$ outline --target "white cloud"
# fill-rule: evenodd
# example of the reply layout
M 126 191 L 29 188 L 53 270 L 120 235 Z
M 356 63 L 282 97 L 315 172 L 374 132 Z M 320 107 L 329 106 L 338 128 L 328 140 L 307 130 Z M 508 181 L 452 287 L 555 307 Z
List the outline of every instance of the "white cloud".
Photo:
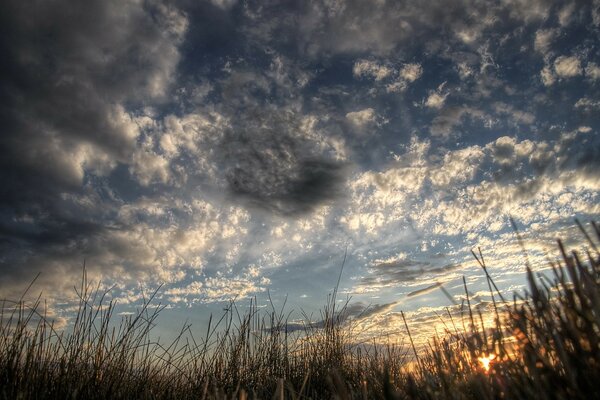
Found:
M 428 107 L 433 108 L 440 109 L 443 105 L 449 93 L 441 94 L 437 92 L 432 92 L 428 97 L 424 104 Z
M 569 25 L 572 21 L 573 17 L 573 13 L 575 12 L 576 8 L 575 2 L 571 2 L 563 7 L 558 13 L 558 19 L 561 26 L 565 26 Z
M 355 77 L 361 77 L 365 76 L 373 78 L 377 81 L 379 81 L 389 76 L 393 73 L 393 69 L 370 60 L 360 60 L 356 61 L 353 67 L 353 73 Z
M 429 178 L 434 187 L 445 189 L 456 185 L 471 181 L 474 177 L 484 157 L 484 150 L 478 146 L 472 146 L 466 148 L 446 153 L 443 158 L 443 160 L 439 167 L 430 169 Z
M 528 140 L 517 142 L 516 138 L 507 136 L 502 136 L 494 142 L 488 143 L 485 147 L 495 164 L 504 165 L 514 163 L 519 159 L 529 156 L 533 152 L 535 145 L 532 141 Z
M 542 81 L 545 86 L 550 86 L 554 84 L 558 78 L 571 78 L 582 74 L 584 71 L 581 65 L 581 60 L 576 56 L 558 56 L 552 65 L 545 65 L 540 74 Z M 593 80 L 595 75 L 594 63 L 590 69 L 589 75 Z
M 498 64 L 494 61 L 494 56 L 490 50 L 490 46 L 488 42 L 478 47 L 477 51 L 480 56 L 480 73 L 485 73 L 487 68 L 491 67 L 492 68 L 498 68 Z
M 477 30 L 472 28 L 466 28 L 461 30 L 456 33 L 457 37 L 462 41 L 467 44 L 471 44 L 475 42 L 479 37 L 481 33 Z
M 210 0 L 210 2 L 216 6 L 225 10 L 228 10 L 232 8 L 237 2 L 237 0 Z
M 420 78 L 423 72 L 423 69 L 421 65 L 417 63 L 410 63 L 404 65 L 400 70 L 399 75 L 402 79 L 408 82 L 412 82 Z
M 550 86 L 555 83 L 556 79 L 556 76 L 552 70 L 549 66 L 545 66 L 540 73 L 540 75 L 542 82 L 545 86 Z
M 441 50 L 440 42 L 448 43 L 447 32 L 454 33 L 458 39 L 470 46 L 478 43 L 485 34 L 487 29 L 499 23 L 499 15 L 510 15 L 511 19 L 528 22 L 539 21 L 548 18 L 550 8 L 546 0 L 505 0 L 491 4 L 474 1 L 457 1 L 413 2 L 381 1 L 356 2 L 320 0 L 312 2 L 310 7 L 304 8 L 307 12 L 294 15 L 294 20 L 299 19 L 300 34 L 308 54 L 313 57 L 319 54 L 335 53 L 388 55 L 406 45 L 409 49 L 416 38 L 415 33 L 419 31 L 428 43 L 426 47 L 437 52 Z M 287 24 L 293 17 L 286 15 L 278 25 Z M 275 32 L 277 27 L 268 26 L 271 34 Z
M 432 152 L 430 143 L 414 139 L 410 147 L 386 168 L 378 172 L 370 171 L 359 175 L 353 181 L 352 203 L 341 222 L 351 231 L 375 237 L 387 234 L 388 227 L 408 223 L 406 215 L 420 232 L 436 235 L 466 235 L 470 232 L 479 232 L 505 226 L 507 214 L 517 216 L 525 224 L 538 223 L 542 224 L 555 223 L 566 217 L 580 213 L 594 215 L 600 207 L 595 204 L 600 181 L 594 174 L 592 166 L 571 169 L 580 162 L 573 145 L 589 147 L 589 129 L 564 133 L 557 141 L 547 143 L 542 141 L 518 140 L 514 137 L 504 136 L 483 146 L 471 146 L 446 152 L 442 157 Z M 532 167 L 546 171 L 541 175 L 532 174 Z M 565 195 L 574 196 L 572 201 L 562 202 Z M 561 160 L 561 166 L 556 166 L 553 160 Z
M 449 92 L 442 92 L 447 82 L 445 82 L 438 86 L 438 87 L 435 91 L 431 91 L 427 99 L 425 100 L 424 105 L 431 108 L 440 109 L 444 105 L 445 101 L 449 94 Z
M 186 201 L 170 193 L 158 198 L 144 198 L 128 203 L 110 211 L 115 219 L 111 223 L 113 228 L 105 230 L 99 235 L 91 235 L 77 248 L 53 248 L 51 257 L 42 250 L 27 261 L 39 267 L 43 265 L 46 272 L 40 282 L 50 301 L 56 300 L 65 301 L 71 294 L 69 288 L 76 282 L 81 273 L 81 259 L 86 259 L 90 279 L 101 279 L 108 287 L 115 283 L 122 288 L 134 288 L 140 281 L 144 286 L 165 283 L 181 287 L 190 270 L 203 271 L 208 257 L 223 259 L 224 255 L 215 246 L 220 245 L 229 249 L 245 238 L 250 215 L 243 208 L 216 206 L 200 198 Z M 90 212 L 97 212 L 98 207 L 104 204 L 95 197 L 82 206 Z M 233 270 L 230 274 L 221 274 L 223 281 L 230 276 L 244 282 L 244 275 Z M 122 304 L 130 301 L 120 295 L 115 295 Z M 214 276 L 214 272 L 205 274 L 207 279 Z M 254 276 L 256 272 L 248 270 L 248 274 Z M 8 295 L 3 287 L 2 295 Z M 216 288 L 211 293 L 216 294 Z
M 346 213 L 340 218 L 340 222 L 351 232 L 358 234 L 363 233 L 374 237 L 382 232 L 384 228 L 395 221 L 404 220 L 408 211 L 408 199 L 418 194 L 424 184 L 427 172 L 426 157 L 431 145 L 428 141 L 420 141 L 413 137 L 405 152 L 386 168 L 380 171 L 366 171 L 353 178 L 350 186 L 351 192 L 351 203 Z
M 586 97 L 582 97 L 574 104 L 575 108 L 579 108 L 590 111 L 591 110 L 595 110 L 600 109 L 600 100 L 594 100 L 590 98 Z
M 493 106 L 496 113 L 510 116 L 511 120 L 517 123 L 527 124 L 531 124 L 535 121 L 535 117 L 532 113 L 519 110 L 508 104 L 500 102 L 496 102 Z
M 164 118 L 163 123 L 162 131 L 157 134 L 160 135 L 159 143 L 166 156 L 170 158 L 176 158 L 182 151 L 186 151 L 194 156 L 196 163 L 199 157 L 205 158 L 205 148 L 218 142 L 223 137 L 223 131 L 228 127 L 228 122 L 226 118 L 215 112 L 204 113 L 198 110 L 196 113 L 184 115 L 180 117 L 169 115 Z M 204 164 L 208 163 L 207 159 L 203 159 Z M 209 167 L 209 165 L 204 165 L 204 167 Z
M 402 92 L 407 89 L 408 85 L 407 81 L 401 80 L 397 80 L 397 81 L 390 83 L 386 86 L 386 91 L 389 93 L 397 93 Z
M 200 174 L 215 180 L 215 164 L 211 157 L 210 148 L 215 146 L 222 137 L 224 131 L 228 125 L 228 121 L 221 115 L 215 112 L 202 113 L 199 109 L 196 113 L 188 114 L 178 117 L 168 114 L 161 122 L 150 119 L 151 123 L 143 120 L 140 124 L 143 128 L 144 135 L 135 148 L 130 161 L 130 170 L 143 186 L 147 186 L 153 183 L 166 183 L 171 181 L 174 171 L 178 171 L 177 176 L 180 181 L 185 181 L 190 173 L 196 176 Z M 182 161 L 182 156 L 188 156 L 191 158 Z
M 556 37 L 558 33 L 558 29 L 541 29 L 536 32 L 535 38 L 534 45 L 535 50 L 545 55 L 550 49 L 552 42 Z
M 582 74 L 581 62 L 577 56 L 569 56 L 571 57 L 563 56 L 559 56 L 554 62 L 554 68 L 556 73 L 559 77 L 568 78 L 576 76 Z
M 377 82 L 396 76 L 394 80 L 386 84 L 385 88 L 387 92 L 401 92 L 405 90 L 409 84 L 420 78 L 422 74 L 423 70 L 421 65 L 417 63 L 411 63 L 403 64 L 399 71 L 391 67 L 370 60 L 366 60 L 362 60 L 356 61 L 353 67 L 353 75 L 356 77 L 369 77 L 373 79 Z
M 170 302 L 179 303 L 184 303 L 190 305 L 197 302 L 206 303 L 228 301 L 236 299 L 241 300 L 261 292 L 265 291 L 271 282 L 269 278 L 261 276 L 261 269 L 253 264 L 242 273 L 234 276 L 222 276 L 209 277 L 201 281 L 193 281 L 186 286 L 180 287 L 174 287 L 163 292 L 168 298 Z
M 392 92 L 403 92 L 407 88 L 409 84 L 420 78 L 423 72 L 422 65 L 415 63 L 411 63 L 409 64 L 404 64 L 398 73 L 398 78 L 394 81 L 390 83 L 386 86 L 386 91 L 391 93 Z
M 518 20 L 527 22 L 534 21 L 545 20 L 548 16 L 550 8 L 545 0 L 504 0 L 502 3 L 506 6 L 512 17 Z
M 355 126 L 361 128 L 366 126 L 370 124 L 376 124 L 379 118 L 374 109 L 372 108 L 367 108 L 362 110 L 346 113 L 346 119 L 351 122 Z
M 435 136 L 449 136 L 453 131 L 453 127 L 460 125 L 464 117 L 470 116 L 472 118 L 482 119 L 486 118 L 486 114 L 480 110 L 466 106 L 458 107 L 453 106 L 451 107 L 447 107 L 441 110 L 438 116 L 433 119 L 430 129 L 430 133 Z
M 474 70 L 470 67 L 468 63 L 464 62 L 460 62 L 456 65 L 460 78 L 463 80 L 473 75 L 474 75 Z
M 600 80 L 600 66 L 595 63 L 591 62 L 589 63 L 588 63 L 585 69 L 585 73 L 588 78 L 595 81 L 596 80 Z
M 170 170 L 168 160 L 148 149 L 144 149 L 143 148 L 135 151 L 132 158 L 132 162 L 130 166 L 130 171 L 138 180 L 141 185 L 146 186 L 150 185 L 152 183 L 167 183 L 170 176 Z

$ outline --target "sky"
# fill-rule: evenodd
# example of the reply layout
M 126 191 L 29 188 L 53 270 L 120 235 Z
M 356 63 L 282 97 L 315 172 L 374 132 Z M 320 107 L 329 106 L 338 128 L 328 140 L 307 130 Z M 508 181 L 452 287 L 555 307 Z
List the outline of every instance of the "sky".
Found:
M 135 311 L 146 295 L 162 284 L 156 299 L 166 307 L 162 334 L 188 319 L 201 331 L 211 313 L 219 313 L 231 298 L 244 305 L 255 295 L 260 306 L 286 307 L 294 313 L 318 316 L 343 267 L 338 294 L 357 321 L 373 334 L 397 332 L 402 309 L 423 338 L 430 334 L 441 311 L 464 298 L 463 275 L 477 304 L 484 308 L 489 301 L 485 280 L 470 251 L 479 247 L 497 284 L 506 294 L 523 287 L 525 259 L 508 220 L 511 215 L 522 233 L 533 268 L 542 271 L 556 256 L 555 239 L 562 236 L 576 246 L 582 244 L 573 222 L 577 216 L 584 224 L 598 218 L 600 179 L 600 1 L 497 0 L 417 1 L 356 0 L 260 1 L 216 0 L 134 0 L 42 1 L 4 0 L 0 8 L 0 298 L 18 298 L 39 272 L 31 293 L 42 292 L 52 315 L 67 321 L 84 262 L 90 279 L 101 282 L 124 316 Z M 441 283 L 452 299 L 437 288 Z

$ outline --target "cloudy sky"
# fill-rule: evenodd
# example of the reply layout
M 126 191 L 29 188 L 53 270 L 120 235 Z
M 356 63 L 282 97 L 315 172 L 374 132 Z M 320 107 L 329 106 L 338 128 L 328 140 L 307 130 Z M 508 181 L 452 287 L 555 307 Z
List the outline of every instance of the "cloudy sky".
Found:
M 269 292 L 274 302 L 297 311 L 317 312 L 334 286 L 347 248 L 340 290 L 374 332 L 394 331 L 400 310 L 429 326 L 436 311 L 453 304 L 437 287 L 422 291 L 438 281 L 459 302 L 465 275 L 474 295 L 485 305 L 485 282 L 469 251 L 480 246 L 498 285 L 508 292 L 522 285 L 524 262 L 508 219 L 512 215 L 521 229 L 533 261 L 556 257 L 554 238 L 572 233 L 574 216 L 588 222 L 599 216 L 600 179 L 600 2 L 527 0 L 390 1 L 382 0 L 245 1 L 229 0 L 140 0 L 38 1 L 8 0 L 0 3 L 0 297 L 15 298 L 40 271 L 34 290 L 41 291 L 59 315 L 73 298 L 84 260 L 92 279 L 101 279 L 125 313 L 132 311 L 146 292 L 163 283 L 159 296 L 173 321 L 193 320 L 198 328 L 229 299 L 256 296 L 264 306 Z

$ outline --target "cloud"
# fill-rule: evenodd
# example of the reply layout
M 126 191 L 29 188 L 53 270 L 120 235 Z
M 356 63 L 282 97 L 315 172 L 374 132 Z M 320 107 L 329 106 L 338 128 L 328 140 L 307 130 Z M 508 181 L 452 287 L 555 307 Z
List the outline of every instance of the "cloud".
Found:
M 555 83 L 556 79 L 557 79 L 555 74 L 549 66 L 546 66 L 541 70 L 540 75 L 542 82 L 545 86 L 550 86 Z
M 585 69 L 585 75 L 591 80 L 595 81 L 600 79 L 600 66 L 595 63 L 591 62 L 589 63 L 588 63 Z
M 429 95 L 424 104 L 426 107 L 438 109 L 442 108 L 445 101 L 449 94 L 449 92 L 443 92 L 446 82 L 440 84 L 435 91 L 430 91 Z
M 235 197 L 246 201 L 248 205 L 284 215 L 300 215 L 311 211 L 317 206 L 337 199 L 344 180 L 344 165 L 327 155 L 323 150 L 329 150 L 327 144 L 320 142 L 318 136 L 310 137 L 312 125 L 305 125 L 302 118 L 292 111 L 261 109 L 252 109 L 243 112 L 226 132 L 218 149 L 217 161 L 222 167 L 228 189 Z
M 438 188 L 443 190 L 454 186 L 458 186 L 473 180 L 485 156 L 484 150 L 478 146 L 471 146 L 455 151 L 446 153 L 443 157 L 441 164 L 436 168 L 430 168 L 429 173 L 429 179 L 434 188 Z
M 470 272 L 462 254 L 471 243 L 488 243 L 506 230 L 506 214 L 518 215 L 529 229 L 561 225 L 567 216 L 598 216 L 598 145 L 595 86 L 600 74 L 590 47 L 596 28 L 580 25 L 598 10 L 586 4 L 574 9 L 544 1 L 373 2 L 335 1 L 244 3 L 233 1 L 175 2 L 155 0 L 69 4 L 61 0 L 32 9 L 14 0 L 0 5 L 0 47 L 7 60 L 1 64 L 0 211 L 0 296 L 15 292 L 40 270 L 45 291 L 56 298 L 76 280 L 84 258 L 93 277 L 120 284 L 117 299 L 134 303 L 140 299 L 137 286 L 166 282 L 165 301 L 185 306 L 260 293 L 268 288 L 291 292 L 289 277 L 296 283 L 328 271 L 330 259 L 350 242 L 352 265 L 348 291 L 385 297 L 397 287 L 425 287 L 423 281 Z M 349 311 L 369 315 L 364 297 Z M 369 316 L 394 321 L 391 310 Z M 425 252 L 445 253 L 446 260 L 424 256 Z M 382 311 L 392 302 L 378 300 Z M 456 270 L 437 269 L 460 263 Z
M 408 82 L 413 82 L 421 77 L 423 70 L 421 65 L 417 63 L 410 63 L 404 65 L 399 72 L 399 77 Z
M 363 321 L 367 321 L 373 317 L 378 315 L 387 313 L 393 309 L 399 302 L 394 302 L 382 304 L 369 304 L 362 302 L 354 302 L 348 304 L 334 316 L 333 320 L 338 324 L 351 323 L 355 324 Z M 287 323 L 281 328 L 286 330 L 286 332 L 294 332 L 299 331 L 303 332 L 307 330 L 322 329 L 332 321 L 319 320 L 315 321 L 305 321 L 301 323 L 297 322 Z
M 598 7 L 600 4 L 600 2 L 598 0 L 594 0 L 593 2 L 592 11 L 592 16 L 593 24 L 596 26 L 600 26 L 600 11 Z
M 210 0 L 210 2 L 216 6 L 225 10 L 228 10 L 232 8 L 237 2 L 237 0 Z
M 398 78 L 394 81 L 386 85 L 386 92 L 402 92 L 407 88 L 409 84 L 415 81 L 420 78 L 423 72 L 423 69 L 421 65 L 417 63 L 411 63 L 407 64 L 404 64 L 398 73 Z
M 452 132 L 455 126 L 460 125 L 460 124 L 465 116 L 482 119 L 485 115 L 482 111 L 469 107 L 460 107 L 454 106 L 452 107 L 447 107 L 440 112 L 440 114 L 433 119 L 430 129 L 431 134 L 435 136 L 449 136 Z M 435 101 L 434 104 L 438 104 Z
M 543 84 L 546 86 L 551 86 L 559 79 L 567 79 L 582 75 L 585 71 L 589 78 L 593 80 L 595 71 L 594 66 L 596 64 L 590 63 L 589 68 L 589 73 L 581 67 L 581 59 L 577 56 L 564 56 L 564 55 L 556 58 L 552 64 L 546 64 L 540 72 L 540 76 Z
M 529 22 L 547 19 L 552 2 L 547 0 L 535 0 L 531 1 L 523 0 L 509 0 L 504 2 L 504 3 L 512 18 L 521 21 Z
M 582 97 L 575 103 L 574 107 L 582 109 L 586 111 L 590 111 L 598 109 L 600 109 L 600 100 L 594 100 L 590 98 L 586 97 Z
M 354 76 L 359 77 L 367 76 L 372 78 L 378 81 L 383 79 L 389 76 L 393 73 L 392 69 L 388 67 L 369 60 L 360 60 L 356 61 L 353 67 L 353 72 Z
M 470 77 L 474 75 L 475 71 L 471 68 L 467 62 L 458 62 L 456 66 L 456 69 L 458 73 L 461 80 L 465 80 Z
M 373 108 L 368 108 L 363 110 L 352 112 L 346 113 L 346 118 L 353 124 L 357 126 L 363 126 L 367 124 L 375 121 L 375 116 L 376 116 L 375 112 Z
M 394 308 L 399 302 L 395 302 L 380 304 L 367 304 L 363 302 L 355 302 L 350 304 L 344 309 L 344 314 L 346 318 L 354 321 L 359 320 L 366 320 L 376 315 L 387 312 Z
M 515 0 L 494 4 L 488 2 L 462 1 L 449 3 L 441 1 L 425 4 L 405 1 L 389 2 L 382 1 L 372 2 L 333 2 L 324 0 L 313 2 L 309 5 L 293 9 L 294 18 L 280 18 L 288 24 L 294 24 L 296 31 L 307 54 L 313 57 L 324 54 L 360 54 L 366 52 L 377 55 L 387 55 L 402 47 L 408 48 L 414 45 L 415 34 L 428 39 L 432 49 L 444 39 L 445 32 L 457 32 L 456 40 L 469 45 L 476 44 L 485 31 L 496 24 L 498 15 L 508 15 L 511 22 L 530 23 L 546 19 L 551 3 L 544 0 L 534 1 Z M 280 27 L 271 25 L 267 27 L 272 34 Z M 259 11 L 264 15 L 272 11 L 267 7 Z
M 277 160 L 259 158 L 248 158 L 243 161 L 244 167 L 236 167 L 230 170 L 227 177 L 230 189 L 235 195 L 248 200 L 249 205 L 286 215 L 293 215 L 302 214 L 312 211 L 316 205 L 336 199 L 340 194 L 338 188 L 342 179 L 342 168 L 339 164 L 323 160 L 295 160 L 293 166 L 287 166 L 294 169 L 293 175 L 281 174 L 276 164 Z
M 490 234 L 506 225 L 506 215 L 518 215 L 524 223 L 553 224 L 568 215 L 593 215 L 598 207 L 593 205 L 600 182 L 593 173 L 600 144 L 589 128 L 562 133 L 555 141 L 518 140 L 514 137 L 503 136 L 483 146 L 474 145 L 451 151 L 444 151 L 441 156 L 433 151 L 429 143 L 415 139 L 405 152 L 397 155 L 396 160 L 378 172 L 366 172 L 354 178 L 352 200 L 341 222 L 362 237 L 380 237 L 390 234 L 394 227 L 409 226 L 427 235 L 466 235 L 470 232 Z M 567 206 L 561 198 L 569 193 L 582 201 Z M 386 279 L 380 277 L 369 280 L 373 285 Z M 426 265 L 415 264 L 413 270 L 417 271 Z
M 347 113 L 345 117 L 355 128 L 359 129 L 363 129 L 369 125 L 380 126 L 388 122 L 386 119 L 378 115 L 373 108 L 368 108 L 361 110 Z
M 559 29 L 541 29 L 536 32 L 534 44 L 534 49 L 544 55 L 548 53 L 551 47 L 552 43 L 556 38 L 559 33 Z
M 574 2 L 570 2 L 572 3 L 567 4 L 559 10 L 558 15 L 558 19 L 561 26 L 565 26 L 569 25 L 572 21 L 573 19 L 573 15 L 576 10 L 576 3 Z
M 183 303 L 189 306 L 195 303 L 205 303 L 229 301 L 235 300 L 239 301 L 258 293 L 266 291 L 266 287 L 271 283 L 268 277 L 260 276 L 259 268 L 251 267 L 242 274 L 234 276 L 222 276 L 208 277 L 202 280 L 193 281 L 185 287 L 176 287 L 165 290 L 164 294 L 171 303 Z
M 362 59 L 355 62 L 353 69 L 353 75 L 356 77 L 368 76 L 375 80 L 376 83 L 383 80 L 387 80 L 385 87 L 387 92 L 401 92 L 405 90 L 409 84 L 420 78 L 423 72 L 422 66 L 417 63 L 413 63 L 403 64 L 400 70 L 369 60 Z
M 0 288 L 1 297 L 14 295 L 13 291 L 23 290 L 18 285 L 23 281 L 28 282 L 37 271 L 43 272 L 39 280 L 49 299 L 64 299 L 72 294 L 70 289 L 80 276 L 82 263 L 86 260 L 90 279 L 102 279 L 106 284 L 114 283 L 121 288 L 126 288 L 134 282 L 140 282 L 145 285 L 161 283 L 181 283 L 190 271 L 203 271 L 217 243 L 233 247 L 235 241 L 244 238 L 247 233 L 249 216 L 243 209 L 230 207 L 218 209 L 208 202 L 198 198 L 188 200 L 167 196 L 160 198 L 144 198 L 117 207 L 97 197 L 87 199 L 86 209 L 75 209 L 78 213 L 97 214 L 109 223 L 109 227 L 91 221 L 85 224 L 74 219 L 69 226 L 64 221 L 59 225 L 52 226 L 42 219 L 35 220 L 36 225 L 42 225 L 50 234 L 43 231 L 27 237 L 15 235 L 14 229 L 35 228 L 32 222 L 23 221 L 19 226 L 3 227 L 1 249 L 4 256 L 1 267 L 6 268 L 22 267 L 19 274 L 11 273 L 10 277 L 16 285 Z M 28 252 L 28 248 L 34 248 L 36 252 Z M 230 275 L 236 276 L 234 270 Z
M 447 96 L 448 96 L 448 93 L 442 94 L 436 92 L 432 92 L 428 97 L 424 104 L 428 107 L 433 108 L 440 109 L 443 105 Z
M 530 125 L 535 121 L 535 117 L 532 113 L 519 110 L 517 110 L 512 106 L 508 104 L 500 102 L 492 104 L 496 112 L 501 115 L 506 115 L 510 117 L 515 123 L 520 124 L 526 124 Z
M 320 1 L 306 8 L 304 13 L 300 15 L 299 20 L 303 36 L 307 42 L 307 49 L 310 55 L 325 51 L 344 52 L 358 52 L 370 49 L 376 53 L 383 54 L 392 50 L 397 41 L 409 37 L 412 27 L 410 23 L 398 20 L 397 10 L 384 2 L 377 2 L 368 4 L 356 2 L 345 4 L 338 4 Z M 387 23 L 394 23 L 394 29 Z
M 129 170 L 142 186 L 147 186 L 153 183 L 167 183 L 170 178 L 170 164 L 166 158 L 153 152 L 151 149 L 151 143 L 146 143 L 145 147 L 134 152 Z
M 571 57 L 563 56 L 559 56 L 554 62 L 554 68 L 557 75 L 562 78 L 568 78 L 576 76 L 582 74 L 581 62 L 577 56 L 569 56 Z
M 360 292 L 366 292 L 376 291 L 386 287 L 398 287 L 404 283 L 413 281 L 425 275 L 432 276 L 441 277 L 441 275 L 452 271 L 458 267 L 458 265 L 452 264 L 443 265 L 439 266 L 427 261 L 419 261 L 406 258 L 389 261 L 376 263 L 367 270 L 367 275 L 361 278 L 360 282 L 356 289 Z
M 135 164 L 134 155 L 139 157 L 137 165 L 147 169 L 133 168 L 142 182 L 166 180 L 164 165 L 156 158 L 143 160 L 146 155 L 137 147 L 141 134 L 139 115 L 130 108 L 133 104 L 140 108 L 164 101 L 170 89 L 180 57 L 179 47 L 189 24 L 185 14 L 173 6 L 154 2 L 142 3 L 135 1 L 94 1 L 78 4 L 62 1 L 40 4 L 33 10 L 20 1 L 6 1 L 0 7 L 3 32 L 0 49 L 8 57 L 2 66 L 3 77 L 0 83 L 3 133 L 0 144 L 3 165 L 0 179 L 3 183 L 0 204 L 3 216 L 2 248 L 4 255 L 0 263 L 2 273 L 21 269 L 20 274 L 11 273 L 12 278 L 30 279 L 36 270 L 43 269 L 51 275 L 60 271 L 77 271 L 84 257 L 70 256 L 85 247 L 97 252 L 96 246 L 113 236 L 115 225 L 111 217 L 119 205 L 112 193 L 92 184 L 95 180 L 107 180 L 119 165 Z
M 162 5 L 145 9 L 136 3 L 122 2 L 115 4 L 104 2 L 93 2 L 83 6 L 56 4 L 43 6 L 34 12 L 7 1 L 3 14 L 11 16 L 11 21 L 4 24 L 6 31 L 14 31 L 13 39 L 1 41 L 0 45 L 5 53 L 14 55 L 5 66 L 8 75 L 2 84 L 3 102 L 6 111 L 3 118 L 8 131 L 2 142 L 3 154 L 20 154 L 11 163 L 14 174 L 30 180 L 35 169 L 45 180 L 81 185 L 82 170 L 90 170 L 98 174 L 106 174 L 119 162 L 127 162 L 136 145 L 139 132 L 135 117 L 124 107 L 124 102 L 139 102 L 145 99 L 160 99 L 165 94 L 179 59 L 177 47 L 186 28 L 185 16 L 173 9 Z M 57 11 L 69 9 L 68 15 Z M 122 29 L 112 29 L 118 22 Z M 64 180 L 65 173 L 72 179 Z

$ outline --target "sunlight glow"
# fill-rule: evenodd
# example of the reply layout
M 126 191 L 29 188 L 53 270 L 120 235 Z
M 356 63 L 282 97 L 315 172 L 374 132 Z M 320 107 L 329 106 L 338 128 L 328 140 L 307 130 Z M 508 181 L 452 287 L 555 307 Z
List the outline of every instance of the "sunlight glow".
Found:
M 484 369 L 486 373 L 489 371 L 491 362 L 496 358 L 496 355 L 494 354 L 490 354 L 490 355 L 482 357 L 479 357 L 478 360 L 481 364 L 481 365 Z

